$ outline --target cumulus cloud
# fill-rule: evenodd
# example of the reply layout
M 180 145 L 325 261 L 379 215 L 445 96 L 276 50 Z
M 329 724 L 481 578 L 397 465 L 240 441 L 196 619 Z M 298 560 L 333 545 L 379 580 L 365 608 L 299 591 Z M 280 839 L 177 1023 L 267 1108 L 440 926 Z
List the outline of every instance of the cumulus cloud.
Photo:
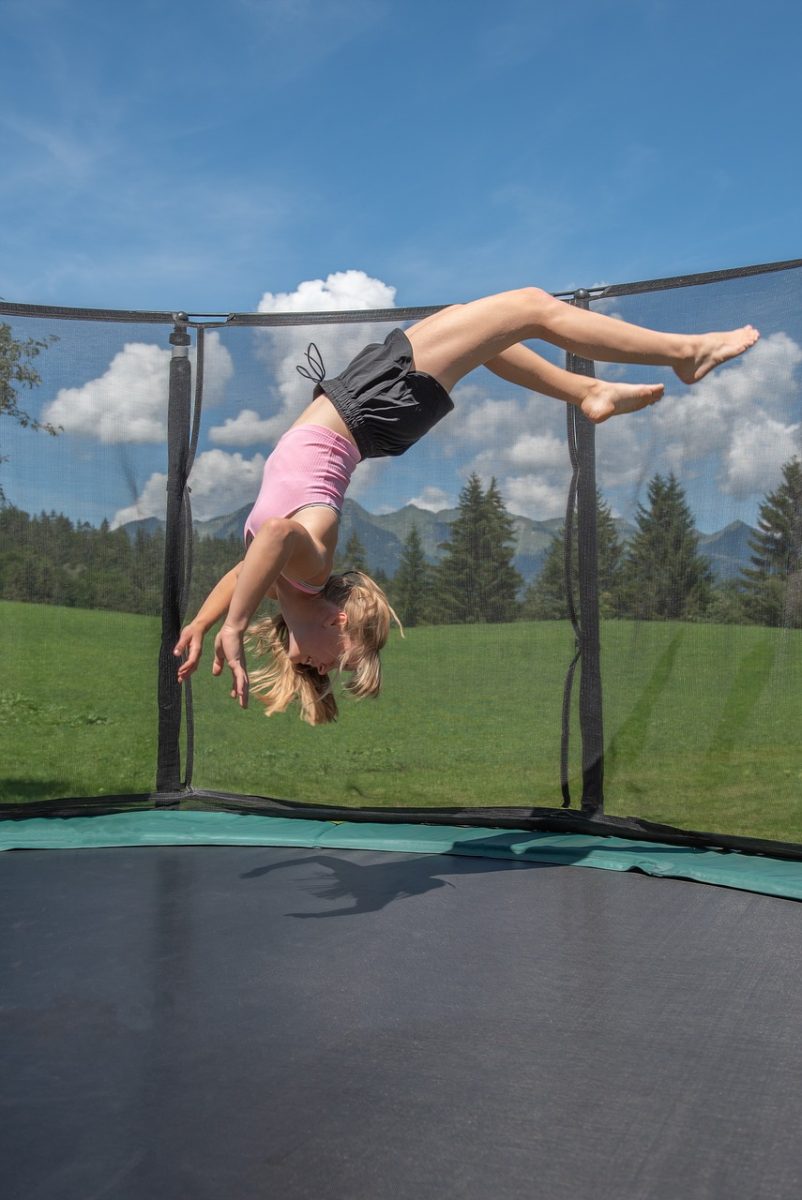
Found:
M 64 428 L 65 432 L 92 437 L 104 443 L 146 443 L 164 441 L 167 435 L 170 351 L 156 344 L 137 342 L 127 344 L 115 355 L 103 375 L 78 387 L 60 389 L 55 398 L 45 409 L 43 419 Z M 204 405 L 213 405 L 221 399 L 227 383 L 233 374 L 233 365 L 228 351 L 221 345 L 219 334 L 212 332 L 206 335 L 204 379 Z
M 740 499 L 762 495 L 779 481 L 781 464 L 793 454 L 802 452 L 802 423 L 789 419 L 789 398 L 799 397 L 795 375 L 802 361 L 802 348 L 783 331 L 766 336 L 749 354 L 712 373 L 692 388 L 671 387 L 661 404 L 635 416 L 610 421 L 596 430 L 598 484 L 605 495 L 631 490 L 630 502 L 636 503 L 654 471 L 674 471 L 684 481 L 706 473 L 723 494 Z M 444 457 L 459 458 L 462 478 L 475 471 L 485 484 L 494 476 L 511 510 L 536 519 L 561 513 L 570 474 L 566 441 L 564 405 L 522 392 L 495 399 L 474 376 L 455 390 L 456 425 L 444 423 L 432 435 L 439 440 Z
M 419 495 L 411 499 L 407 503 L 421 509 L 435 513 L 455 506 L 455 500 L 441 488 L 434 486 L 426 486 Z
M 786 425 L 764 414 L 759 420 L 739 419 L 733 427 L 724 457 L 721 478 L 723 490 L 737 498 L 765 492 L 776 485 L 780 480 L 782 464 L 800 449 L 800 424 Z
M 506 504 L 515 514 L 541 519 L 556 515 L 564 508 L 570 468 L 565 432 L 565 406 L 547 399 L 520 391 L 517 396 L 493 399 L 481 388 L 469 383 L 461 387 L 456 394 L 459 426 L 453 439 L 454 445 L 475 450 L 460 472 L 465 477 L 476 472 L 486 486 L 495 477 Z
M 227 386 L 234 374 L 234 366 L 230 353 L 222 343 L 218 332 L 213 330 L 205 333 L 204 342 L 204 374 L 203 399 L 204 407 L 216 406 L 223 400 Z M 190 349 L 190 359 L 194 368 L 195 350 Z
M 269 443 L 283 432 L 284 423 L 279 430 L 279 418 L 263 418 L 253 409 L 243 409 L 235 418 L 227 418 L 221 426 L 212 427 L 209 432 L 209 440 L 219 445 L 234 446 L 246 446 Z
M 370 341 L 382 340 L 386 332 L 380 324 L 358 324 L 298 326 L 256 330 L 257 354 L 270 369 L 278 397 L 278 411 L 264 420 L 272 438 L 287 427 L 311 400 L 312 384 L 296 372 L 296 364 L 306 365 L 305 352 L 310 341 L 314 341 L 320 351 L 328 376 L 335 376 Z M 330 274 L 327 278 L 303 281 L 293 292 L 264 294 L 258 305 L 258 312 L 307 312 L 385 309 L 394 307 L 396 289 L 360 270 L 352 269 Z
M 197 455 L 190 477 L 191 498 L 193 518 L 203 520 L 233 512 L 254 501 L 260 487 L 265 458 L 260 453 L 247 460 L 240 453 L 229 454 L 217 448 Z M 164 519 L 166 508 L 166 474 L 154 473 L 146 483 L 141 494 L 134 504 L 118 511 L 111 522 L 113 528 L 132 521 L 153 517 Z
M 549 470 L 555 467 L 564 467 L 567 458 L 565 441 L 548 433 L 544 434 L 524 434 L 511 444 L 507 452 L 507 458 L 510 464 L 519 469 L 527 469 L 532 471 Z
M 257 312 L 304 312 L 336 310 L 340 311 L 394 307 L 396 289 L 380 280 L 369 276 L 361 270 L 350 269 L 340 272 L 331 273 L 325 280 L 319 279 L 302 281 L 293 292 L 275 293 L 265 292 L 258 306 Z
M 799 445 L 800 423 L 788 423 L 788 392 L 798 389 L 793 376 L 802 361 L 802 348 L 783 331 L 762 339 L 747 355 L 705 377 L 699 384 L 680 395 L 669 394 L 655 410 L 655 427 L 664 446 L 664 461 L 679 474 L 690 463 L 714 454 L 720 456 L 717 480 L 722 492 L 741 498 L 764 491 L 779 479 L 781 466 Z
M 500 487 L 505 501 L 511 512 L 517 515 L 529 516 L 533 519 L 542 520 L 564 515 L 565 511 L 567 491 L 567 482 L 565 478 L 557 483 L 538 475 L 509 476 L 501 482 Z
M 129 343 L 115 355 L 105 373 L 79 387 L 62 388 L 44 412 L 44 420 L 63 426 L 65 432 L 94 437 L 104 443 L 127 442 L 157 442 L 165 439 L 169 380 L 170 351 L 156 345 L 143 343 Z
M 486 487 L 494 477 L 504 499 L 514 513 L 539 519 L 554 515 L 564 507 L 570 469 L 565 433 L 565 406 L 557 402 L 517 388 L 498 399 L 489 394 L 480 374 L 460 384 L 454 391 L 455 415 L 437 426 L 429 437 L 437 444 L 442 457 L 460 460 L 459 474 L 465 479 L 475 472 Z M 447 506 L 439 500 L 431 505 L 416 499 L 410 502 L 435 510 Z
M 305 351 L 311 340 L 317 345 L 329 376 L 335 375 L 370 341 L 381 340 L 385 335 L 383 328 L 374 324 L 349 324 L 326 326 L 293 326 L 255 330 L 256 354 L 269 370 L 268 394 L 272 393 L 266 414 L 247 408 L 209 431 L 209 440 L 217 445 L 234 446 L 268 445 L 275 442 L 312 399 L 313 384 L 297 372 L 296 365 L 306 365 Z M 302 281 L 293 292 L 265 293 L 259 303 L 257 311 L 291 313 L 381 309 L 394 307 L 395 288 L 358 270 L 353 269 L 331 274 L 325 279 Z
M 503 478 L 511 474 L 520 475 L 526 473 L 553 478 L 557 476 L 564 476 L 570 469 L 568 451 L 565 440 L 549 434 L 539 435 L 523 434 L 512 441 L 495 445 L 491 442 L 471 460 L 468 468 L 488 480 L 492 476 Z
M 462 384 L 454 392 L 459 427 L 457 436 L 462 443 L 483 447 L 494 446 L 509 455 L 512 447 L 529 438 L 557 439 L 565 446 L 566 411 L 565 404 L 521 389 L 514 389 L 512 394 L 499 398 L 489 396 L 487 388 L 471 384 Z
M 481 445 L 492 443 L 502 445 L 507 444 L 533 425 L 527 418 L 531 403 L 521 399 L 496 399 L 486 398 L 486 392 L 481 399 L 465 395 L 468 389 L 463 389 L 463 394 L 459 396 L 460 438 L 470 443 Z
M 131 387 L 136 384 L 136 408 L 144 422 L 139 438 L 132 437 L 130 416 L 124 438 L 103 430 L 103 440 L 162 440 L 166 431 L 167 371 L 170 353 L 158 347 L 133 344 L 116 356 L 103 378 L 72 392 L 82 394 L 82 429 L 97 434 L 100 415 L 116 413 L 120 422 L 130 404 Z M 209 440 L 220 447 L 270 446 L 310 400 L 312 387 L 295 370 L 311 337 L 309 326 L 257 331 L 257 354 L 271 368 L 279 398 L 278 410 L 266 415 L 248 407 L 209 431 Z M 190 481 L 193 515 L 202 520 L 236 510 L 252 502 L 258 493 L 265 459 L 261 452 L 250 458 L 215 448 L 197 456 Z M 395 289 L 359 270 L 350 270 L 329 275 L 325 280 L 304 281 L 291 293 L 265 293 L 259 305 L 259 312 L 286 312 L 363 310 L 394 307 Z M 335 374 L 369 341 L 385 335 L 375 324 L 315 327 L 313 337 L 323 355 L 329 374 Z M 151 516 L 164 517 L 166 476 L 158 472 L 151 476 L 134 504 L 115 513 L 114 526 Z M 207 333 L 206 405 L 219 397 L 233 370 L 228 352 L 219 344 L 219 334 Z M 351 495 L 358 496 L 372 485 L 382 465 L 372 462 L 361 465 L 352 482 Z M 62 414 L 68 407 L 63 402 L 58 414 L 46 417 L 68 426 Z M 71 409 L 77 409 L 77 395 L 71 395 Z M 73 418 L 71 428 L 78 429 L 78 422 Z
M 495 443 L 489 437 L 485 449 L 479 452 L 467 465 L 466 473 L 477 473 L 486 487 L 494 477 L 508 509 L 515 514 L 539 520 L 560 514 L 564 509 L 571 468 L 565 438 L 546 433 L 522 433 L 508 441 Z
M 656 408 L 649 408 L 643 412 L 610 420 L 596 429 L 596 470 L 598 483 L 602 491 L 624 487 L 634 487 L 637 495 L 645 484 L 646 478 L 651 472 L 661 447 L 653 418 Z

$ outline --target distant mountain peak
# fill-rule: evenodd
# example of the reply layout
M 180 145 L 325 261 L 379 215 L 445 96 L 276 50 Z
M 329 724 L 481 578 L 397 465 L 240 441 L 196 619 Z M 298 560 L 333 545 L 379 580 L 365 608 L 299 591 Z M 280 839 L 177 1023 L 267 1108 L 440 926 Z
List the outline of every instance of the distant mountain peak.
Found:
M 449 539 L 450 526 L 460 513 L 456 507 L 435 512 L 409 503 L 389 513 L 374 514 L 348 496 L 344 501 L 339 542 L 344 546 L 354 532 L 365 547 L 367 561 L 375 571 L 383 570 L 391 578 L 397 570 L 405 542 L 413 525 L 417 527 L 425 556 L 433 564 L 442 556 L 442 544 Z M 741 520 L 736 519 L 714 534 L 698 534 L 700 552 L 708 558 L 714 573 L 720 579 L 735 578 L 751 560 L 750 541 L 757 531 Z M 538 576 L 549 547 L 564 525 L 564 518 L 556 517 L 539 521 L 511 513 L 517 542 L 515 565 L 527 583 Z M 249 504 L 232 513 L 192 523 L 198 538 L 242 538 L 244 523 L 251 508 Z M 147 533 L 164 528 L 164 520 L 150 517 L 121 526 L 133 538 L 139 529 Z M 620 539 L 627 543 L 636 531 L 636 526 L 618 517 L 614 522 Z

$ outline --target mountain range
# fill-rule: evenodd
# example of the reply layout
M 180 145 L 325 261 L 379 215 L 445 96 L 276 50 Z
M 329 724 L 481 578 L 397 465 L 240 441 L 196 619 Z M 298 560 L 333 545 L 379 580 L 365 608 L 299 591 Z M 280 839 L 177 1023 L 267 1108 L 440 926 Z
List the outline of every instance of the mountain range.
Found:
M 413 525 L 417 527 L 426 559 L 434 563 L 441 557 L 443 544 L 449 540 L 451 525 L 460 513 L 458 509 L 446 509 L 435 513 L 410 505 L 388 514 L 372 514 L 351 499 L 345 499 L 339 542 L 343 548 L 355 533 L 365 549 L 366 560 L 374 571 L 382 570 L 391 578 L 398 569 L 405 541 Z M 709 559 L 715 578 L 720 581 L 737 577 L 743 567 L 750 565 L 751 555 L 749 540 L 757 532 L 743 521 L 735 521 L 713 534 L 699 534 L 699 552 Z M 550 545 L 563 526 L 563 518 L 537 521 L 520 516 L 512 516 L 516 548 L 514 565 L 527 583 L 536 578 L 541 570 Z M 241 537 L 244 523 L 250 509 L 250 504 L 230 514 L 192 523 L 198 538 Z M 148 533 L 164 525 L 156 517 L 126 524 L 123 528 L 133 537 L 139 528 Z M 625 544 L 636 532 L 635 526 L 620 519 L 615 522 L 619 537 Z

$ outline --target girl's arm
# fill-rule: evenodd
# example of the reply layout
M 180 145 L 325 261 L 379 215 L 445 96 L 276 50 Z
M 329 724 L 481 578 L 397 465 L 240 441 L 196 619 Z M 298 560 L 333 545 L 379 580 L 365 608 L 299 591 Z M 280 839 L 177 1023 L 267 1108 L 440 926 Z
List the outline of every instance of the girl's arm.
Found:
M 221 578 L 209 594 L 194 619 L 184 627 L 173 653 L 180 658 L 185 652 L 187 656 L 178 671 L 178 683 L 183 683 L 196 669 L 201 656 L 204 635 L 228 610 L 243 563 L 241 562 Z
M 231 697 L 237 699 L 242 708 L 247 707 L 249 686 L 243 643 L 244 635 L 252 616 L 268 591 L 291 561 L 314 571 L 323 568 L 325 561 L 324 552 L 307 529 L 295 521 L 284 519 L 270 519 L 260 528 L 250 545 L 239 571 L 226 619 L 215 641 L 215 658 L 212 668 L 213 674 L 220 675 L 226 662 L 232 673 Z

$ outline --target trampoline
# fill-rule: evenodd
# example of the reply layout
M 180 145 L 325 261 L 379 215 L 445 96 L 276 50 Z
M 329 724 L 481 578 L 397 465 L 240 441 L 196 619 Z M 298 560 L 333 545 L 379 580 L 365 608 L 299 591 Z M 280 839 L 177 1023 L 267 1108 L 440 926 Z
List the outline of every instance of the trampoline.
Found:
M 19 507 L 0 512 L 12 552 L 0 560 L 7 683 L 0 690 L 5 745 L 0 812 L 0 1053 L 3 1066 L 0 1172 L 4 1200 L 218 1200 L 376 1200 L 507 1200 L 528 1195 L 553 1200 L 795 1200 L 802 1188 L 802 998 L 802 841 L 798 717 L 801 632 L 789 581 L 780 619 L 734 620 L 735 588 L 721 583 L 713 607 L 668 617 L 612 614 L 595 541 L 598 487 L 644 499 L 644 481 L 663 465 L 647 425 L 633 428 L 627 460 L 569 417 L 565 571 L 567 656 L 552 622 L 408 630 L 413 688 L 400 652 L 387 648 L 398 688 L 377 706 L 344 711 L 340 728 L 312 731 L 225 708 L 207 680 L 180 694 L 170 653 L 193 583 L 212 553 L 189 512 L 193 464 L 212 419 L 201 404 L 228 353 L 249 405 L 249 354 L 265 372 L 265 337 L 281 362 L 295 328 L 405 321 L 427 310 L 349 314 L 238 314 L 201 320 L 170 313 L 102 313 L 2 304 L 16 338 L 59 336 L 42 355 L 42 389 L 67 404 L 79 385 L 113 403 L 113 363 L 133 345 L 165 380 L 166 528 L 134 523 L 125 536 L 99 519 L 116 504 L 87 483 L 88 431 L 48 439 L 34 489 L 97 518 L 62 522 L 58 547 L 44 513 L 38 524 Z M 699 325 L 698 313 L 744 310 L 764 329 L 767 418 L 798 441 L 802 418 L 792 345 L 802 347 L 802 264 L 794 262 L 571 295 L 652 325 Z M 738 502 L 724 475 L 714 501 L 725 531 L 708 543 L 719 585 L 739 553 Z M 699 434 L 671 459 L 695 506 L 715 469 Z M 47 662 L 68 663 L 92 644 L 91 701 L 79 670 L 50 671 L 37 685 L 29 632 L 35 627 Z M 109 498 L 123 463 L 141 496 L 152 461 L 137 448 L 106 452 Z M 94 582 L 131 544 L 139 557 L 136 577 L 98 597 Z M 23 433 L 11 448 L 9 498 L 27 488 Z M 352 508 L 348 518 L 379 556 L 383 526 Z M 527 637 L 537 646 L 536 670 L 513 671 Z M 530 568 L 545 530 L 525 526 Z M 125 714 L 116 716 L 116 694 L 118 671 L 126 670 Z M 443 655 L 458 644 L 464 652 L 444 682 Z M 173 355 L 147 341 L 166 324 Z M 475 699 L 504 670 L 492 705 Z M 309 767 L 314 744 L 327 746 L 324 767 Z M 148 581 L 158 585 L 161 620 L 154 616 Z M 18 761 L 31 733 L 37 749 Z
M 4 1195 L 69 1200 L 110 1194 L 122 1200 L 269 1196 L 374 1198 L 507 1197 L 793 1197 L 802 1179 L 800 1124 L 802 930 L 798 902 L 700 883 L 529 861 L 321 846 L 154 846 L 35 850 L 3 856 L 0 884 L 5 921 L 2 1001 Z

